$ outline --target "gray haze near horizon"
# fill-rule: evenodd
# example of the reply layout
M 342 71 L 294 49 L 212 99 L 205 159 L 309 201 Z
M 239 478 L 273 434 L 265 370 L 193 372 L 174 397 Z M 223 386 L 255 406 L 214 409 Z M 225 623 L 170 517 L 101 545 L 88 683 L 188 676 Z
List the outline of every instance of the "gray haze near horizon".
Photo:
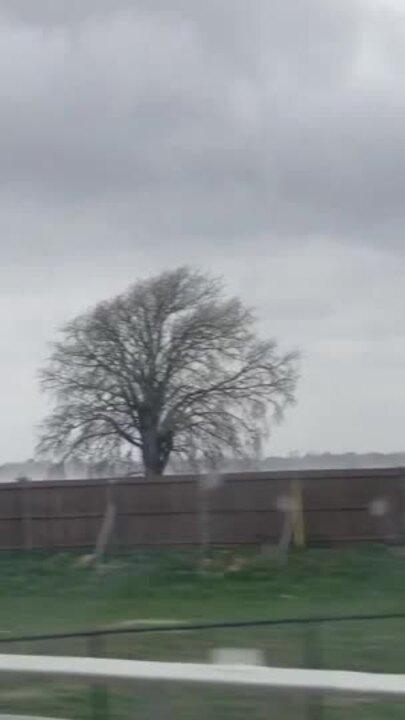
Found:
M 304 356 L 297 405 L 274 431 L 269 448 L 271 454 L 315 451 L 392 451 L 405 449 L 405 315 L 404 310 L 405 230 L 405 8 L 402 0 L 233 0 L 224 4 L 213 0 L 9 0 L 0 1 L 0 207 L 1 257 L 0 270 L 2 343 L 0 461 L 22 459 L 33 454 L 35 427 L 46 410 L 38 391 L 36 372 L 59 325 L 95 302 L 120 291 L 136 279 L 185 262 L 226 277 L 228 289 L 257 308 L 261 332 L 277 336 L 282 347 L 300 346 Z

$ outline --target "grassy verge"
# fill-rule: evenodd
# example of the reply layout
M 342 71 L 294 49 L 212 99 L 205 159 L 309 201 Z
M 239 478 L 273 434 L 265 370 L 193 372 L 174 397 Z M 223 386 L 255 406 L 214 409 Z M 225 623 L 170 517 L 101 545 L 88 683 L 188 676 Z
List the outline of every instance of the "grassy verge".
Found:
M 0 636 L 6 639 L 15 634 L 130 626 L 143 621 L 210 621 L 276 618 L 297 616 L 394 612 L 405 611 L 405 558 L 400 553 L 379 547 L 365 547 L 357 550 L 317 550 L 293 554 L 287 567 L 279 567 L 273 558 L 258 556 L 252 552 L 214 552 L 203 568 L 195 552 L 137 552 L 130 555 L 109 558 L 99 572 L 82 566 L 76 555 L 0 555 Z M 217 630 L 182 633 L 143 635 L 121 635 L 104 641 L 103 652 L 107 656 L 159 660 L 208 661 L 214 647 L 253 647 L 261 650 L 268 665 L 305 666 L 308 662 L 308 628 L 298 626 Z M 375 622 L 326 623 L 322 628 L 317 643 L 324 667 L 358 669 L 391 672 L 405 672 L 404 620 L 386 620 Z M 180 691 L 151 692 L 146 689 L 134 695 L 112 692 L 112 717 L 132 718 L 135 707 L 139 717 L 171 717 L 168 708 L 172 708 L 173 718 L 236 718 L 249 716 L 256 720 L 268 716 L 268 700 L 243 694 L 189 692 L 184 688 Z M 82 688 L 24 684 L 0 689 L 0 709 L 78 718 L 90 717 L 88 691 Z M 404 717 L 402 705 L 333 701 L 325 710 L 325 720 L 356 716 L 361 719 Z M 89 653 L 83 639 L 7 646 L 6 651 L 80 655 Z M 305 716 L 299 698 L 273 699 L 275 717 L 288 720 Z M 163 709 L 154 708 L 158 699 Z

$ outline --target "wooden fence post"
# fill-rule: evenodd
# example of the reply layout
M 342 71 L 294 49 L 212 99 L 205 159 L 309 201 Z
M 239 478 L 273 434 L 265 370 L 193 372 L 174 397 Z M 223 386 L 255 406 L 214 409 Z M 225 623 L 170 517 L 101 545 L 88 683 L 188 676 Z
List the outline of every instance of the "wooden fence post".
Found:
M 199 532 L 199 540 L 201 556 L 204 559 L 211 547 L 212 541 L 211 512 L 211 498 L 214 492 L 221 484 L 221 476 L 217 473 L 212 473 L 208 474 L 200 474 L 197 478 L 198 512 Z
M 99 565 L 103 559 L 109 542 L 111 542 L 114 530 L 117 515 L 114 490 L 114 478 L 108 482 L 106 489 L 106 510 L 100 531 L 97 538 L 94 554 L 96 564 Z
M 21 477 L 17 479 L 19 488 L 20 498 L 20 512 L 21 534 L 21 538 L 20 547 L 26 551 L 31 551 L 33 547 L 32 526 L 31 490 L 29 477 Z
M 303 503 L 302 485 L 300 480 L 293 480 L 292 483 L 293 517 L 294 517 L 293 524 L 293 532 L 294 546 L 297 548 L 304 548 L 306 544 L 305 531 L 305 525 Z

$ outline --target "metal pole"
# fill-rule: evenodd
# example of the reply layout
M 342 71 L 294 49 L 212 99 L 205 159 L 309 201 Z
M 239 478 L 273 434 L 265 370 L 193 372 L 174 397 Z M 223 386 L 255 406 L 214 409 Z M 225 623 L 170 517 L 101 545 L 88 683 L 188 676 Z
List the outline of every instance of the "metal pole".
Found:
M 95 684 L 90 687 L 90 694 L 91 714 L 92 720 L 109 720 L 110 715 L 109 710 L 109 705 L 108 684 Z M 103 644 L 101 635 L 88 636 L 87 644 L 89 657 L 101 658 L 103 655 Z
M 321 624 L 309 624 L 304 630 L 304 667 L 308 669 L 322 669 L 323 665 L 321 638 Z M 324 716 L 324 711 L 323 696 L 318 693 L 308 694 L 305 704 L 305 720 L 322 720 Z

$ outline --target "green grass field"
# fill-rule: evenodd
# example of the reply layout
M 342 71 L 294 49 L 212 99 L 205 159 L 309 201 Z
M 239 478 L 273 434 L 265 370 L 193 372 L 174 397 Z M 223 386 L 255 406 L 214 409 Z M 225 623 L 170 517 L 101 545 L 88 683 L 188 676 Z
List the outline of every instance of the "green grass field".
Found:
M 249 552 L 215 551 L 203 567 L 196 552 L 136 552 L 131 555 L 108 558 L 101 570 L 80 566 L 77 555 L 0 555 L 0 637 L 7 641 L 14 635 L 135 626 L 140 623 L 245 620 L 405 611 L 405 557 L 398 550 L 364 546 L 360 549 L 312 550 L 292 554 L 287 567 L 280 567 L 274 559 Z M 292 625 L 174 633 L 128 634 L 110 637 L 103 642 L 103 655 L 137 659 L 195 661 L 208 662 L 215 647 L 257 648 L 263 652 L 267 665 L 308 666 L 308 646 L 313 636 L 306 626 Z M 203 718 L 279 718 L 285 720 L 307 717 L 300 697 L 268 698 L 252 693 L 203 692 L 184 688 L 151 690 L 139 688 L 133 693 L 113 691 L 110 695 L 111 718 Z M 368 622 L 325 623 L 316 637 L 323 667 L 405 673 L 405 619 Z M 33 713 L 83 719 L 92 717 L 88 689 L 45 684 L 0 685 L 0 711 Z M 331 699 L 323 711 L 325 720 L 353 717 L 372 720 L 405 717 L 405 704 L 365 702 Z M 87 641 L 81 639 L 3 645 L 4 652 L 88 655 Z

